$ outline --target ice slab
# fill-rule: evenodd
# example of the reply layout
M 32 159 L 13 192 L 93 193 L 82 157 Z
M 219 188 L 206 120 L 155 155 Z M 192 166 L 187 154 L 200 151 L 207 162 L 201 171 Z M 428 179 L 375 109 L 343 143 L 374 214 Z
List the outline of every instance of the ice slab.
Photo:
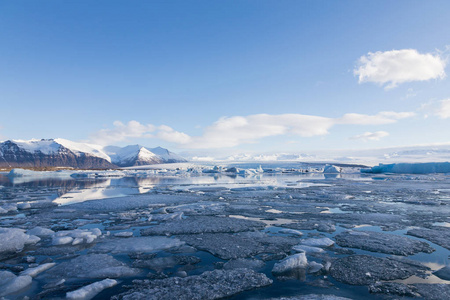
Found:
M 93 283 L 76 290 L 71 292 L 66 293 L 66 298 L 70 300 L 88 300 L 93 298 L 98 294 L 105 289 L 115 286 L 118 282 L 116 280 L 112 279 L 104 279 L 104 280 Z
M 30 268 L 20 273 L 22 274 L 19 275 L 28 275 L 32 277 L 36 277 L 39 274 L 51 268 L 57 264 L 54 263 L 47 263 L 43 264 L 33 268 Z
M 225 217 L 201 216 L 194 216 L 184 219 L 175 221 L 171 221 L 142 230 L 141 231 L 141 235 L 173 235 L 188 234 L 211 233 L 223 233 L 247 231 L 259 229 L 263 229 L 265 225 L 263 222 L 241 219 Z
M 21 290 L 25 288 L 31 284 L 32 280 L 31 276 L 25 275 L 17 276 L 12 273 L 8 271 L 0 271 L 0 297 L 6 296 L 10 294 L 12 294 Z
M 53 235 L 55 233 L 54 231 L 50 229 L 37 226 L 27 231 L 27 234 L 32 235 L 41 236 L 39 237 L 49 236 Z
M 22 251 L 25 245 L 30 244 L 34 244 L 40 241 L 39 237 L 32 235 L 25 234 L 25 230 L 17 228 L 0 228 L 0 253 L 11 253 L 18 252 Z
M 330 247 L 330 246 L 334 245 L 334 241 L 328 238 L 308 238 L 300 241 L 301 244 L 304 245 L 315 247 Z
M 197 249 L 207 251 L 220 258 L 229 260 L 230 259 L 247 258 L 261 253 L 282 254 L 289 253 L 293 245 L 299 243 L 297 238 L 271 236 L 258 232 L 245 232 L 236 234 L 220 233 L 210 234 L 212 233 L 189 235 L 181 235 L 179 238 Z
M 133 299 L 150 299 L 155 300 L 159 299 L 163 300 L 170 299 L 187 300 L 198 299 L 207 300 L 218 299 L 232 296 L 240 292 L 273 284 L 271 280 L 265 274 L 259 273 L 249 269 L 235 269 L 233 270 L 217 270 L 204 272 L 200 275 L 191 276 L 183 278 L 174 277 L 160 280 L 135 280 L 132 288 L 126 292 L 112 297 L 112 299 L 122 299 L 126 300 Z
M 275 264 L 272 270 L 273 273 L 282 273 L 290 271 L 292 269 L 301 268 L 305 268 L 308 264 L 307 259 L 305 253 L 299 253 L 287 257 L 281 261 Z
M 399 279 L 405 279 L 413 275 L 422 275 L 428 268 L 418 263 L 410 263 L 389 258 L 382 258 L 365 255 L 353 255 L 344 258 L 340 258 L 333 262 L 330 269 L 330 275 L 337 280 L 348 284 L 359 285 L 367 285 L 379 281 L 385 281 Z
M 245 268 L 254 270 L 258 270 L 264 267 L 266 263 L 262 261 L 257 259 L 233 259 L 235 260 L 230 260 L 223 265 L 223 269 L 226 270 Z
M 149 259 L 138 259 L 133 262 L 133 266 L 141 268 L 148 268 L 160 272 L 167 268 L 171 268 L 177 265 L 194 265 L 200 262 L 201 260 L 200 258 L 193 256 L 169 256 L 167 257 L 160 257 Z
M 361 173 L 392 173 L 415 174 L 419 174 L 442 173 L 450 173 L 450 162 L 431 162 L 429 163 L 407 163 L 385 164 L 380 164 L 369 169 L 361 169 Z
M 297 245 L 292 248 L 292 249 L 297 252 L 314 253 L 321 253 L 325 251 L 323 249 L 318 247 L 314 247 L 303 245 Z
M 151 237 L 132 237 L 125 239 L 120 238 L 114 239 L 109 239 L 96 244 L 92 251 L 104 253 L 122 253 L 145 252 L 153 252 L 167 249 L 180 246 L 185 243 L 178 239 L 156 236 Z
M 433 229 L 415 228 L 408 231 L 407 234 L 413 236 L 419 237 L 425 239 L 443 247 L 449 250 L 450 250 L 450 228 L 444 227 L 439 228 L 441 229 Z
M 380 252 L 390 254 L 407 256 L 421 252 L 427 253 L 431 253 L 435 250 L 430 247 L 427 243 L 402 236 L 392 234 L 369 231 L 346 231 L 335 236 L 336 241 L 339 246 L 344 247 L 356 248 L 374 252 Z
M 46 274 L 51 277 L 62 278 L 118 278 L 122 277 L 135 276 L 141 272 L 137 269 L 131 268 L 107 254 L 86 254 L 61 263 L 47 271 Z

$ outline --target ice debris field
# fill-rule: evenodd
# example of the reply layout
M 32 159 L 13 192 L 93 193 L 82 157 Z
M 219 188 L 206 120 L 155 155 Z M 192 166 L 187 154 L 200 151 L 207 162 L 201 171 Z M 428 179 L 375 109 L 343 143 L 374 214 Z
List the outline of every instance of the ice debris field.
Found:
M 441 163 L 380 165 L 370 168 L 364 166 L 287 163 L 258 165 L 244 164 L 212 166 L 185 163 L 114 171 L 72 171 L 36 172 L 18 169 L 0 174 L 0 299 L 312 299 L 450 299 L 450 163 Z

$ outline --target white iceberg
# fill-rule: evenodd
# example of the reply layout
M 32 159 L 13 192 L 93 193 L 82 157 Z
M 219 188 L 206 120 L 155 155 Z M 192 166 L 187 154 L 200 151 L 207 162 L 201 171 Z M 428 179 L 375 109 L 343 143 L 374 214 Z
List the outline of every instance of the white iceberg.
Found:
M 305 253 L 299 253 L 287 257 L 279 262 L 275 264 L 272 270 L 273 273 L 283 273 L 288 271 L 292 269 L 306 267 L 308 264 L 307 259 Z
M 116 280 L 112 279 L 104 279 L 104 280 L 93 283 L 76 290 L 71 292 L 66 293 L 66 298 L 70 300 L 88 300 L 93 298 L 102 291 L 107 288 L 113 287 L 114 286 L 118 283 Z
M 31 277 L 27 275 L 21 276 L 17 276 L 12 273 L 8 271 L 0 271 L 0 297 L 6 296 L 8 295 L 19 291 L 30 285 L 32 281 Z
M 335 242 L 332 240 L 328 238 L 309 238 L 307 239 L 301 240 L 301 244 L 304 245 L 315 247 L 329 247 L 333 245 L 334 245 Z
M 0 253 L 5 252 L 18 252 L 22 251 L 25 245 L 30 244 L 34 244 L 40 241 L 39 237 L 32 235 L 25 234 L 25 230 L 17 228 L 0 228 Z
M 432 162 L 428 163 L 404 163 L 384 164 L 380 164 L 371 168 L 367 169 L 361 169 L 361 173 L 391 173 L 414 174 L 419 174 L 442 173 L 450 173 L 450 162 Z

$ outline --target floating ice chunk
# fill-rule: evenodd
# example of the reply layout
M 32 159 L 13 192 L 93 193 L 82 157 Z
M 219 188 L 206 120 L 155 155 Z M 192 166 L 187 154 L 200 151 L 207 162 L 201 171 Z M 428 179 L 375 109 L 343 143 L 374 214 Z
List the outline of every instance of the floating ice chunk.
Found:
M 62 262 L 49 270 L 46 275 L 59 278 L 61 277 L 70 278 L 117 278 L 137 275 L 140 271 L 137 269 L 131 268 L 107 254 L 87 254 L 75 258 L 69 261 Z
M 234 269 L 242 268 L 246 268 L 254 270 L 262 269 L 265 265 L 263 261 L 255 259 L 233 259 L 235 260 L 230 260 L 224 264 L 223 269 L 227 270 Z
M 31 204 L 28 202 L 24 202 L 20 203 L 17 203 L 17 208 L 22 210 L 29 209 L 31 208 Z
M 106 253 L 119 253 L 142 252 L 152 252 L 160 250 L 163 250 L 183 245 L 185 243 L 178 239 L 174 239 L 165 237 L 153 236 L 155 237 L 132 237 L 125 240 L 119 239 L 110 240 L 99 243 L 93 248 L 93 251 L 101 252 Z
M 121 237 L 125 238 L 134 236 L 133 235 L 133 232 L 117 232 L 119 233 L 115 233 L 114 236 L 117 237 Z
M 0 228 L 0 253 L 5 252 L 21 252 L 25 245 L 30 244 L 34 244 L 40 241 L 40 238 L 36 236 L 26 234 L 24 230 L 16 228 Z
M 324 266 L 321 264 L 314 261 L 311 261 L 308 266 L 309 266 L 308 271 L 310 273 L 315 273 L 321 270 Z
M 64 171 L 35 171 L 16 168 L 17 169 L 12 169 L 8 174 L 7 176 L 11 178 L 20 177 L 63 177 L 70 178 L 70 172 Z
M 292 248 L 292 249 L 297 252 L 314 253 L 321 253 L 325 251 L 322 248 L 314 247 L 303 245 L 297 245 Z
M 450 162 L 433 162 L 429 163 L 407 163 L 385 164 L 380 164 L 369 169 L 361 169 L 361 173 L 392 173 L 415 174 L 443 173 L 450 173 Z
M 62 245 L 70 243 L 74 245 L 85 243 L 90 244 L 100 236 L 101 236 L 101 232 L 97 227 L 92 229 L 80 229 L 60 231 L 56 232 L 53 236 L 53 240 L 52 241 L 53 245 Z
M 33 268 L 30 268 L 20 273 L 20 275 L 28 275 L 32 277 L 36 277 L 39 274 L 51 268 L 56 264 L 54 263 L 46 263 L 44 264 L 43 264 Z
M 96 282 L 86 286 L 74 291 L 66 293 L 66 298 L 70 300 L 88 300 L 93 298 L 102 291 L 107 288 L 113 287 L 114 286 L 118 283 L 116 280 L 112 279 L 104 279 L 104 280 Z
M 13 212 L 17 211 L 17 205 L 14 203 L 9 203 L 7 204 L 2 204 L 2 206 L 0 208 L 0 214 L 5 214 L 9 212 Z
M 40 236 L 50 236 L 54 234 L 55 233 L 53 230 L 41 227 L 37 226 L 39 227 L 34 227 L 34 228 L 27 231 L 27 234 L 31 235 Z
M 309 246 L 324 247 L 329 247 L 333 245 L 334 245 L 334 241 L 328 238 L 310 238 L 302 240 L 301 239 L 301 244 Z
M 72 243 L 73 239 L 72 237 L 68 236 L 54 236 L 52 240 L 52 244 L 55 245 L 63 245 L 67 244 Z
M 226 298 L 244 291 L 270 285 L 273 281 L 264 274 L 247 269 L 235 269 L 233 270 L 220 270 L 208 271 L 199 275 L 189 276 L 184 278 L 174 277 L 158 280 L 134 280 L 132 288 L 121 294 L 112 297 L 112 299 L 150 299 L 177 299 L 181 300 L 194 299 L 200 299 L 209 300 Z
M 32 280 L 31 276 L 26 275 L 22 276 L 17 276 L 12 273 L 8 271 L 0 271 L 0 297 L 6 296 L 13 293 L 17 292 L 23 289 L 31 284 Z
M 328 165 L 326 166 L 325 167 L 323 173 L 332 174 L 342 173 L 341 172 L 341 168 L 337 166 L 332 165 Z
M 262 229 L 266 226 L 263 222 L 241 219 L 225 217 L 203 216 L 194 216 L 177 221 L 171 221 L 145 229 L 141 230 L 141 235 L 162 235 L 171 234 L 169 235 L 184 234 L 209 233 L 234 232 L 238 232 L 256 229 Z
M 299 253 L 287 257 L 279 262 L 275 264 L 272 270 L 273 273 L 283 273 L 293 269 L 305 267 L 308 265 L 307 259 L 305 253 Z
M 302 232 L 297 230 L 291 229 L 283 229 L 279 231 L 279 233 L 288 234 L 298 236 L 302 236 L 303 234 Z
M 330 270 L 331 276 L 341 282 L 354 285 L 366 285 L 380 281 L 389 281 L 399 279 L 405 279 L 413 275 L 422 276 L 430 269 L 416 262 L 403 261 L 392 258 L 383 258 L 364 255 L 353 255 L 335 260 L 332 264 Z
M 434 251 L 426 242 L 424 242 L 402 236 L 385 233 L 368 231 L 346 231 L 348 232 L 343 232 L 335 236 L 338 245 L 342 247 L 358 248 L 359 249 L 397 255 L 403 255 L 403 256 L 415 254 L 421 252 L 430 253 Z
M 84 239 L 82 238 L 76 238 L 74 239 L 73 240 L 72 245 L 77 245 L 83 243 Z

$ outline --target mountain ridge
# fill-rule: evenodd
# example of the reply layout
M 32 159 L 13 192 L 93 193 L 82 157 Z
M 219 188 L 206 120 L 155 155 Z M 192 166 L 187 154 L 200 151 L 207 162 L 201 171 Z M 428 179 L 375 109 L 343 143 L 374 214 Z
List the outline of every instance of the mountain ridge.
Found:
M 102 146 L 86 143 L 81 143 L 59 138 L 57 139 L 7 140 L 0 143 L 0 167 L 4 168 L 17 167 L 69 167 L 83 169 L 102 169 L 145 165 L 167 163 L 186 162 L 187 160 L 180 156 L 166 149 L 160 147 L 150 148 L 139 145 L 131 145 L 123 147 L 113 146 Z

